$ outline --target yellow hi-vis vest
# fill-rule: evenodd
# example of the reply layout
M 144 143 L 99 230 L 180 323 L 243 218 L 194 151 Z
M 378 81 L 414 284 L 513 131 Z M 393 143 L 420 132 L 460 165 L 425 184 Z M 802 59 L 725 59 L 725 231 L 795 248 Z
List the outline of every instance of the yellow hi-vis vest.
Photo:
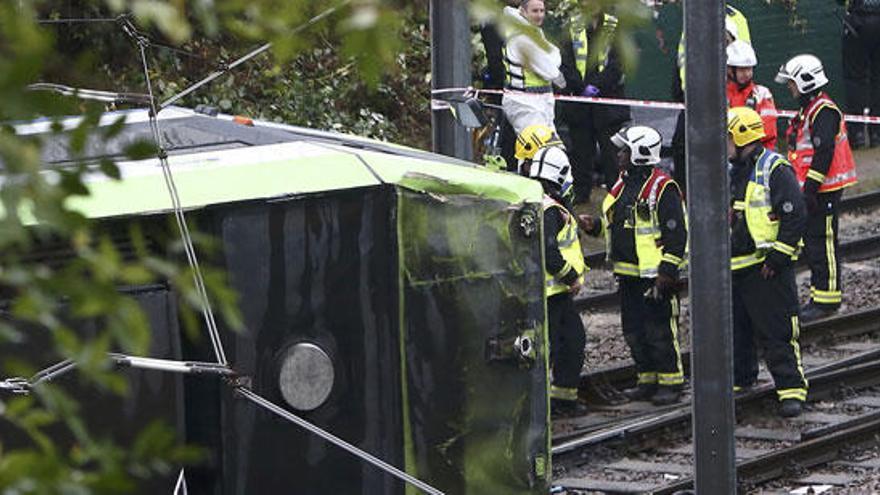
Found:
M 638 264 L 621 261 L 613 261 L 613 270 L 615 274 L 645 278 L 653 278 L 657 276 L 660 263 L 665 260 L 680 266 L 684 264 L 684 260 L 670 253 L 664 253 L 662 247 L 660 226 L 656 205 L 664 189 L 672 180 L 670 176 L 658 168 L 654 168 L 652 174 L 645 182 L 637 197 L 641 201 L 646 201 L 650 213 L 647 218 L 642 218 L 636 213 L 634 226 L 636 255 L 638 259 Z M 603 201 L 602 208 L 606 245 L 606 253 L 611 253 L 611 235 L 612 209 L 623 189 L 623 180 L 621 177 L 611 189 Z
M 585 277 L 585 273 L 589 269 L 586 265 L 578 235 L 578 228 L 577 223 L 572 214 L 562 205 L 554 199 L 546 195 L 543 199 L 543 210 L 546 211 L 550 208 L 559 208 L 565 223 L 556 236 L 561 255 L 566 262 L 565 266 L 558 275 L 562 278 L 572 270 L 579 274 L 578 281 L 583 284 Z M 569 291 L 569 286 L 561 282 L 545 270 L 545 276 L 546 296 L 548 297 Z
M 576 65 L 576 69 L 580 74 L 582 78 L 586 78 L 588 57 L 589 41 L 587 35 L 587 29 L 581 15 L 576 15 L 570 19 L 570 32 Z M 597 45 L 604 48 L 597 56 L 598 69 L 600 72 L 604 70 L 613 35 L 617 27 L 618 19 L 614 16 L 607 14 L 603 14 L 602 38 Z
M 743 211 L 748 229 L 756 247 L 756 252 L 733 257 L 731 261 L 731 269 L 735 271 L 749 267 L 763 262 L 767 253 L 773 248 L 794 258 L 797 254 L 797 247 L 788 245 L 776 240 L 779 227 L 779 220 L 773 215 L 770 191 L 770 178 L 774 170 L 779 166 L 792 166 L 780 155 L 765 149 L 757 161 L 755 167 L 750 176 L 743 200 L 735 200 L 733 208 L 738 211 Z
M 520 64 L 511 60 L 507 55 L 506 47 L 502 49 L 503 53 L 503 57 L 506 73 L 506 87 L 512 89 L 521 91 L 545 93 L 546 92 L 552 92 L 552 87 L 549 81 L 542 78 L 534 72 Z

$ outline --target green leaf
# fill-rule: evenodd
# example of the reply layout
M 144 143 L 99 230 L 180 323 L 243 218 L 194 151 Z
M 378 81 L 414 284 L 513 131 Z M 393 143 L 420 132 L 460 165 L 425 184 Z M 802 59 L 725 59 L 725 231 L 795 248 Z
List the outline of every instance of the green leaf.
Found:
M 99 167 L 102 173 L 111 178 L 117 180 L 121 180 L 121 173 L 119 168 L 113 160 L 106 158 L 102 158 L 99 163 Z
M 138 140 L 126 146 L 124 152 L 127 157 L 133 160 L 141 160 L 156 156 L 158 151 L 156 145 L 152 141 L 142 140 Z

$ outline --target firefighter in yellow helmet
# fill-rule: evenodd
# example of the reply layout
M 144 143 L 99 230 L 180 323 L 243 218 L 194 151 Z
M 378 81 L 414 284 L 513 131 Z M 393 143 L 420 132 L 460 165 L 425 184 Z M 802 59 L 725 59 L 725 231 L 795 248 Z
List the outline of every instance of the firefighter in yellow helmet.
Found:
M 803 374 L 799 345 L 798 299 L 793 266 L 798 244 L 805 230 L 807 215 L 803 197 L 793 168 L 782 156 L 763 147 L 762 140 L 765 136 L 762 119 L 752 108 L 734 107 L 728 111 L 728 146 L 731 204 L 729 215 L 730 229 L 734 333 L 734 385 L 740 389 L 755 385 L 758 372 L 756 341 L 763 346 L 765 360 L 772 376 L 781 405 L 778 413 L 784 417 L 800 416 L 807 395 L 807 383 Z
M 516 138 L 514 157 L 520 162 L 527 159 L 532 159 L 540 148 L 555 146 L 562 146 L 562 142 L 553 128 L 543 124 L 534 124 L 527 127 Z
M 677 292 L 679 271 L 684 262 L 687 239 L 684 203 L 679 187 L 669 174 L 656 165 L 660 162 L 661 136 L 655 129 L 645 126 L 633 126 L 620 131 L 610 139 L 619 148 L 618 157 L 619 178 L 603 200 L 601 223 L 588 215 L 581 215 L 581 227 L 591 235 L 605 234 L 609 258 L 619 285 L 622 330 L 638 372 L 638 387 L 624 392 L 632 400 L 650 400 L 656 405 L 669 405 L 679 400 L 684 379 L 677 334 L 679 309 Z
M 548 129 L 537 128 L 525 131 L 517 138 L 517 155 L 519 159 L 519 174 L 538 180 L 544 188 L 543 212 L 545 253 L 545 277 L 552 374 L 551 391 L 551 407 L 554 413 L 576 413 L 584 407 L 578 402 L 578 386 L 583 365 L 586 339 L 583 323 L 573 303 L 573 295 L 581 289 L 587 269 L 579 240 L 576 217 L 568 210 L 566 197 L 572 188 L 571 169 L 568 158 L 554 133 L 547 133 Z

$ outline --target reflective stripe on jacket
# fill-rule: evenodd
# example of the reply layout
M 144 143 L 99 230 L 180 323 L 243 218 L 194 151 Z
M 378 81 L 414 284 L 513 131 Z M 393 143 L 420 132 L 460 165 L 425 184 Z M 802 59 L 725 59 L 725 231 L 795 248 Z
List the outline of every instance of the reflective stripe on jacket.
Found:
M 506 87 L 519 90 L 528 90 L 544 92 L 552 92 L 552 87 L 549 81 L 545 80 L 529 69 L 518 63 L 512 60 L 508 57 L 506 47 L 503 50 L 503 59 L 506 72 Z
M 681 266 L 685 260 L 663 252 L 660 224 L 657 213 L 657 203 L 665 187 L 672 182 L 672 178 L 662 170 L 655 167 L 651 175 L 642 186 L 637 200 L 646 202 L 649 214 L 644 219 L 641 215 L 635 214 L 634 228 L 636 255 L 638 259 L 638 264 L 621 261 L 613 261 L 613 270 L 615 274 L 646 278 L 652 278 L 657 276 L 660 263 L 665 260 Z M 621 177 L 605 197 L 602 206 L 603 224 L 610 227 L 612 220 L 612 209 L 622 192 L 624 183 Z M 611 253 L 611 228 L 605 228 L 606 246 L 606 252 Z
M 588 269 L 586 265 L 578 235 L 578 227 L 575 218 L 564 206 L 554 199 L 546 195 L 543 199 L 543 210 L 545 211 L 551 208 L 558 208 L 564 220 L 564 227 L 558 232 L 556 237 L 560 252 L 567 265 L 559 274 L 554 275 L 545 271 L 546 296 L 548 297 L 569 291 L 569 286 L 559 281 L 556 276 L 563 277 L 573 269 L 578 275 L 578 282 L 583 283 L 585 279 L 585 274 Z
M 777 242 L 777 236 L 779 229 L 779 221 L 773 213 L 771 199 L 770 181 L 773 171 L 779 166 L 791 166 L 780 154 L 765 149 L 752 170 L 743 199 L 734 201 L 733 209 L 744 212 L 747 227 L 756 247 L 756 252 L 732 257 L 731 262 L 731 267 L 734 271 L 749 267 L 764 261 L 767 253 L 772 249 L 778 250 L 792 257 L 796 256 L 796 247 Z
M 575 60 L 576 68 L 582 78 L 586 79 L 589 50 L 589 42 L 586 25 L 582 20 L 582 16 L 578 15 L 570 19 L 570 32 Z M 598 41 L 597 46 L 604 47 L 603 52 L 598 53 L 597 60 L 598 69 L 600 72 L 604 70 L 610 48 L 613 35 L 617 28 L 618 20 L 616 17 L 608 14 L 603 14 L 603 18 L 602 29 L 599 31 L 603 39 Z
M 845 123 L 841 111 L 825 92 L 820 92 L 809 104 L 806 109 L 801 109 L 797 116 L 792 122 L 789 133 L 796 128 L 796 149 L 787 151 L 789 160 L 794 167 L 799 182 L 802 188 L 808 177 L 822 183 L 818 192 L 829 192 L 847 187 L 857 182 L 855 163 L 848 140 Z M 815 151 L 813 147 L 811 131 L 812 125 L 819 111 L 825 108 L 829 108 L 841 114 L 840 128 L 835 138 L 835 147 L 831 164 L 826 175 L 811 169 L 812 162 Z

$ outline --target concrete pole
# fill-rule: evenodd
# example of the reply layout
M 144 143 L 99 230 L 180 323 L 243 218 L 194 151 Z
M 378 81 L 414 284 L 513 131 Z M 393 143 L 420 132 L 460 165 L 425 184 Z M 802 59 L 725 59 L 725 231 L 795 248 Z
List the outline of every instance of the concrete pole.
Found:
M 466 3 L 462 0 L 430 0 L 430 20 L 432 59 L 432 89 L 451 87 L 466 87 L 472 85 L 471 72 L 470 22 Z M 449 110 L 432 111 L 433 150 L 439 153 L 460 158 L 469 161 L 473 159 L 473 149 L 470 132 L 455 122 Z
M 725 5 L 723 0 L 685 0 L 686 63 L 686 128 L 687 184 L 690 237 L 690 317 L 692 338 L 693 430 L 695 449 L 695 489 L 698 494 L 736 494 L 735 445 L 734 439 L 733 362 L 730 252 L 728 223 L 729 193 L 727 170 L 727 151 L 724 32 Z

